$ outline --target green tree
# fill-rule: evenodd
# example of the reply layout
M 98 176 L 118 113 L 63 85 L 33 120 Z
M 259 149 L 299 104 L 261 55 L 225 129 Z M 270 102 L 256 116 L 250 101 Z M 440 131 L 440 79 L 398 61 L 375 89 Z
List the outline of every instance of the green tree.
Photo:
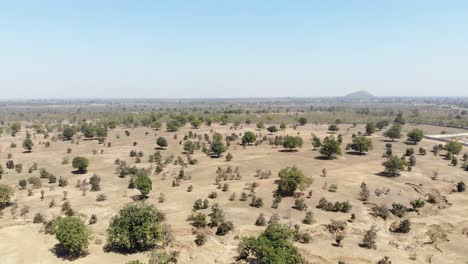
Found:
M 0 209 L 8 205 L 10 202 L 11 197 L 14 195 L 14 190 L 13 188 L 9 186 L 4 184 L 0 184 Z
M 298 121 L 301 126 L 305 126 L 303 125 L 307 124 L 308 120 L 304 117 L 300 117 L 298 120 Z
M 199 128 L 202 123 L 202 122 L 199 118 L 195 118 L 190 122 L 192 126 L 192 127 L 196 129 Z
M 423 139 L 424 135 L 423 131 L 420 129 L 414 129 L 409 132 L 408 132 L 407 136 L 409 137 L 406 139 L 416 145 L 417 144 Z
M 143 203 L 138 203 L 134 204 L 129 204 L 123 207 L 119 212 L 119 214 L 113 217 L 107 230 L 107 241 L 110 246 L 115 249 L 127 251 L 131 251 L 142 250 L 153 247 L 160 242 L 164 242 L 162 223 L 165 219 L 165 215 L 158 211 L 154 206 Z
M 314 135 L 312 139 L 312 144 L 315 151 L 316 149 L 321 147 L 321 141 L 319 137 L 318 139 L 318 137 Z
M 391 127 L 386 131 L 385 130 L 384 136 L 390 138 L 391 138 L 394 142 L 396 138 L 397 139 L 401 138 L 402 136 L 401 131 L 402 133 L 402 128 L 400 124 L 395 124 Z
M 302 137 L 298 136 L 285 136 L 283 140 L 283 148 L 286 148 L 290 150 L 288 151 L 291 151 L 296 148 L 301 147 L 302 147 L 303 143 L 303 141 Z
M 87 250 L 92 234 L 88 227 L 81 218 L 70 216 L 60 218 L 55 222 L 54 229 L 56 237 L 60 245 L 67 254 L 74 255 L 79 255 L 83 253 Z
M 134 176 L 133 175 L 132 182 L 134 186 L 134 187 L 138 189 L 143 197 L 147 197 L 149 193 L 152 189 L 152 181 L 150 177 L 146 174 L 141 171 L 139 173 Z
M 71 127 L 67 127 L 65 128 L 64 128 L 62 132 L 63 140 L 71 140 L 73 137 L 75 133 L 75 130 Z
M 329 136 L 324 139 L 321 146 L 320 150 L 320 154 L 324 156 L 325 158 L 330 159 L 334 158 L 337 155 L 341 155 L 341 153 L 340 142 L 333 136 Z
M 399 175 L 399 172 L 403 170 L 407 167 L 407 162 L 403 159 L 402 159 L 395 155 L 392 155 L 384 162 L 382 164 L 384 167 L 384 173 L 391 176 L 395 176 Z
M 294 232 L 284 225 L 276 224 L 270 224 L 262 234 L 258 238 L 252 237 L 246 237 L 242 238 L 238 246 L 239 259 L 247 259 L 252 257 L 256 259 L 256 262 L 260 263 L 283 264 L 303 264 L 308 263 L 300 254 L 298 249 L 292 244 L 292 239 Z
M 253 143 L 255 143 L 256 139 L 256 135 L 252 132 L 250 131 L 246 131 L 248 132 L 245 132 L 242 138 L 242 144 L 245 145 L 249 145 Z
M 89 165 L 89 161 L 87 158 L 81 157 L 75 157 L 72 162 L 72 164 L 73 168 L 77 169 L 78 173 L 84 173 L 86 172 Z
M 11 134 L 12 136 L 16 136 L 16 135 L 21 129 L 21 124 L 17 122 L 14 123 L 10 125 Z
M 256 126 L 257 126 L 258 129 L 264 129 L 265 127 L 264 122 L 260 121 L 261 122 L 258 122 Z
M 181 126 L 181 125 L 178 120 L 174 119 L 173 119 L 169 121 L 168 121 L 166 125 L 166 129 L 171 132 L 174 132 L 178 130 Z
M 394 123 L 402 125 L 404 125 L 406 121 L 405 120 L 403 116 L 403 113 L 401 112 L 399 112 L 396 117 L 394 121 Z
M 329 131 L 333 133 L 337 132 L 338 130 L 339 132 L 339 127 L 335 124 L 330 124 L 328 128 Z
M 457 155 L 459 154 L 463 147 L 464 146 L 460 143 L 455 141 L 451 141 L 447 143 L 446 143 L 444 147 L 448 154 Z
M 192 141 L 189 140 L 185 142 L 183 147 L 184 151 L 185 151 L 190 154 L 192 154 L 196 148 L 196 144 Z
M 298 189 L 302 191 L 306 188 L 311 184 L 311 179 L 306 177 L 301 170 L 294 166 L 293 167 L 289 167 L 281 169 L 278 175 L 280 179 L 278 186 L 277 192 L 282 196 L 291 196 Z
M 267 129 L 271 134 L 276 133 L 278 130 L 279 129 L 275 126 L 269 126 Z
M 286 124 L 285 123 L 281 123 L 280 125 L 280 129 L 283 130 L 287 129 L 286 128 Z
M 382 120 L 376 123 L 376 128 L 380 130 L 381 132 L 381 130 L 389 125 L 389 121 L 387 120 Z
M 31 152 L 32 148 L 34 145 L 30 137 L 26 137 L 28 138 L 24 139 L 22 144 L 23 148 L 29 152 Z
M 372 140 L 363 136 L 356 136 L 358 137 L 354 137 L 351 146 L 350 144 L 351 149 L 358 152 L 362 155 L 363 153 L 367 152 L 373 148 Z
M 368 122 L 366 125 L 365 130 L 366 128 L 366 133 L 367 135 L 371 135 L 375 132 L 376 126 L 373 122 Z
M 156 143 L 159 147 L 161 149 L 165 149 L 168 145 L 168 144 L 167 140 L 163 137 L 158 137 L 157 141 L 156 142 Z
M 227 150 L 226 149 L 222 141 L 220 140 L 216 140 L 214 141 L 213 141 L 210 147 L 211 153 L 212 153 L 217 156 L 215 157 L 220 157 L 222 153 L 223 153 Z

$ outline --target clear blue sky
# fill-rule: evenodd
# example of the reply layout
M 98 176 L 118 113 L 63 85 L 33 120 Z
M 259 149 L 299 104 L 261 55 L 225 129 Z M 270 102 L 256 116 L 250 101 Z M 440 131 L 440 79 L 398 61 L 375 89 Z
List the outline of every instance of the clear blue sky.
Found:
M 335 96 L 363 89 L 382 96 L 439 95 L 468 96 L 468 1 L 394 0 L 343 1 L 207 0 L 128 1 L 110 0 L 38 0 L 0 1 L 0 98 L 91 97 L 267 97 L 290 96 Z

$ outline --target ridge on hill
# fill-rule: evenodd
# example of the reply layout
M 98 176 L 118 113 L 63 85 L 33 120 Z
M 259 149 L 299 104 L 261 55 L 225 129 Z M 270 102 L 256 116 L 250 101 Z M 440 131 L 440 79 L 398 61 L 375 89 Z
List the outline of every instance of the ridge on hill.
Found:
M 359 90 L 361 91 L 358 91 L 345 95 L 345 98 L 350 99 L 370 99 L 375 98 L 375 96 L 369 92 L 364 90 Z

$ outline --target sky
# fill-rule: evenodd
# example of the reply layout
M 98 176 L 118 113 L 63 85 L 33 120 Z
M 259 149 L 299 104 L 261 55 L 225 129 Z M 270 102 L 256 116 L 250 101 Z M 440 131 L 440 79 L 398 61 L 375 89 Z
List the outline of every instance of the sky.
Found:
M 192 0 L 140 1 L 106 0 L 29 0 L 0 0 L 0 99 L 61 98 L 154 98 L 293 97 L 339 96 L 359 90 L 366 90 L 378 96 L 468 96 L 468 0 L 432 0 L 303 0 Z

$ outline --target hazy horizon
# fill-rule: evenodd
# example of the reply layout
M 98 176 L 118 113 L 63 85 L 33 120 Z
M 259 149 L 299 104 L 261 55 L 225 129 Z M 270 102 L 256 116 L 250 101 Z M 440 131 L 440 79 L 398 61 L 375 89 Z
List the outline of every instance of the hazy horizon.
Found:
M 232 1 L 172 1 L 168 2 L 111 0 L 68 2 L 55 0 L 35 1 L 24 0 L 0 2 L 0 24 L 3 39 L 0 43 L 0 99 L 135 99 L 266 98 L 297 97 L 301 98 L 342 96 L 360 90 L 366 90 L 376 96 L 393 97 L 423 96 L 428 97 L 468 97 L 468 91 L 468 1 L 462 1 L 342 1 Z

